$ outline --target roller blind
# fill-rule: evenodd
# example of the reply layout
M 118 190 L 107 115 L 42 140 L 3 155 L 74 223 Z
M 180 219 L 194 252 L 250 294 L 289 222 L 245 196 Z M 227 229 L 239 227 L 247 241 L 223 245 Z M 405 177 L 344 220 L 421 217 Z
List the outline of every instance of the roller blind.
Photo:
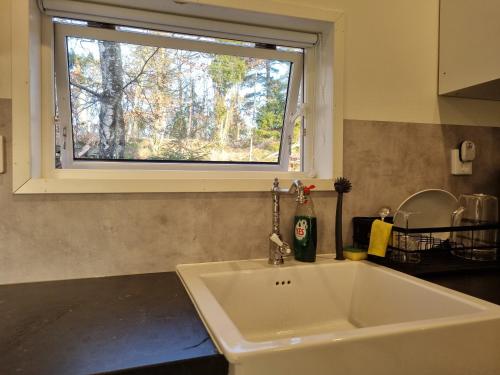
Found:
M 104 0 L 97 1 L 55 0 L 38 0 L 39 9 L 45 14 L 58 17 L 109 23 L 120 25 L 145 28 L 190 34 L 203 35 L 214 37 L 248 41 L 303 48 L 311 47 L 316 43 L 318 38 L 315 33 L 300 32 L 269 27 L 243 24 L 168 13 L 176 5 L 174 1 L 164 0 L 144 0 L 135 2 L 141 9 L 129 7 L 130 2 L 126 1 Z

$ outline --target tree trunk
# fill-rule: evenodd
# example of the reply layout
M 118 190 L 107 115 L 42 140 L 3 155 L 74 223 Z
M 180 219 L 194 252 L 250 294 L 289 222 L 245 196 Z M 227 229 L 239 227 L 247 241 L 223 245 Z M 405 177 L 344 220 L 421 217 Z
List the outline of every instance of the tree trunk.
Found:
M 190 97 L 189 110 L 189 114 L 187 126 L 187 137 L 192 139 L 193 123 L 194 110 L 195 92 L 195 84 L 191 74 L 190 77 Z
M 272 95 L 271 88 L 271 62 L 268 60 L 267 59 L 265 63 L 266 73 L 266 79 L 265 83 L 266 91 L 266 101 L 268 102 L 270 99 Z
M 100 124 L 99 133 L 100 139 L 99 150 L 100 158 L 105 159 L 123 159 L 125 148 L 125 124 L 122 104 L 123 92 L 123 70 L 120 46 L 117 42 L 99 41 L 100 64 L 102 80 L 102 96 L 100 102 L 100 112 L 99 116 Z
M 234 111 L 233 100 L 232 100 L 229 108 L 228 108 L 226 113 L 222 124 L 221 141 L 222 146 L 226 146 L 228 139 L 228 134 L 231 127 L 233 121 Z
M 240 89 L 241 87 L 239 83 L 236 88 L 235 101 L 235 103 L 236 111 L 239 112 L 238 110 L 240 103 Z M 238 119 L 236 123 L 236 128 L 237 126 L 236 133 L 236 141 L 240 142 L 241 123 L 242 122 Z
M 225 146 L 224 141 L 224 130 L 225 118 L 227 110 L 225 106 L 225 102 L 224 98 L 220 93 L 216 91 L 215 96 L 215 113 L 218 132 L 218 135 L 217 139 L 220 146 Z

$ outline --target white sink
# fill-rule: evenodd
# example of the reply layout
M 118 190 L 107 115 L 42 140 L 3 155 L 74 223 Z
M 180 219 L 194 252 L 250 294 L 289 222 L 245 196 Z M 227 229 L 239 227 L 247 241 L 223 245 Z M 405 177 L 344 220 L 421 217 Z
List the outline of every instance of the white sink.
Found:
M 279 375 L 308 374 L 320 375 L 397 374 L 439 375 L 452 374 L 500 374 L 500 306 L 495 305 L 368 262 L 336 261 L 326 256 L 320 256 L 315 264 L 307 264 L 291 261 L 280 267 L 269 266 L 266 260 L 257 260 L 179 265 L 177 270 L 214 341 L 229 362 L 231 374 Z

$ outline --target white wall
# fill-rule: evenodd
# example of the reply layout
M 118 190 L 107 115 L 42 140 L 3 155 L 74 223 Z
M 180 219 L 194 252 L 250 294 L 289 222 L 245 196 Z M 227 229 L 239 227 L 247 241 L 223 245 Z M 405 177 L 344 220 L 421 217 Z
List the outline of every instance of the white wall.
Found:
M 321 7 L 343 10 L 346 16 L 344 117 L 350 119 L 392 121 L 405 122 L 500 126 L 500 102 L 438 97 L 437 93 L 438 73 L 438 46 L 439 0 L 310 0 L 307 2 Z M 303 0 L 286 0 L 291 3 L 303 4 Z
M 346 16 L 345 67 L 345 118 L 351 119 L 405 122 L 500 126 L 500 102 L 437 97 L 439 0 L 309 0 L 309 4 L 321 7 L 343 10 Z M 0 0 L 0 98 L 10 98 L 10 8 L 11 0 Z M 290 3 L 303 4 L 303 0 L 285 0 Z

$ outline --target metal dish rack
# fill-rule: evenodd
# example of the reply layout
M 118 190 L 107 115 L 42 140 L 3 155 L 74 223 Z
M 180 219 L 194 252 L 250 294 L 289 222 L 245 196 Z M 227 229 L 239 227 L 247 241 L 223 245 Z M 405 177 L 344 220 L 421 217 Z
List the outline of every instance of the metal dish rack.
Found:
M 478 237 L 499 232 L 500 228 L 500 222 L 495 224 L 473 225 L 451 227 L 419 228 L 413 229 L 393 227 L 392 236 L 385 258 L 369 255 L 371 261 L 414 274 L 496 268 L 500 270 L 500 242 L 498 238 L 495 242 L 484 243 L 472 240 Z M 372 221 L 378 218 L 368 217 L 354 217 L 353 222 L 353 243 L 355 247 L 368 249 L 369 239 Z M 387 222 L 392 222 L 391 218 L 385 218 Z

